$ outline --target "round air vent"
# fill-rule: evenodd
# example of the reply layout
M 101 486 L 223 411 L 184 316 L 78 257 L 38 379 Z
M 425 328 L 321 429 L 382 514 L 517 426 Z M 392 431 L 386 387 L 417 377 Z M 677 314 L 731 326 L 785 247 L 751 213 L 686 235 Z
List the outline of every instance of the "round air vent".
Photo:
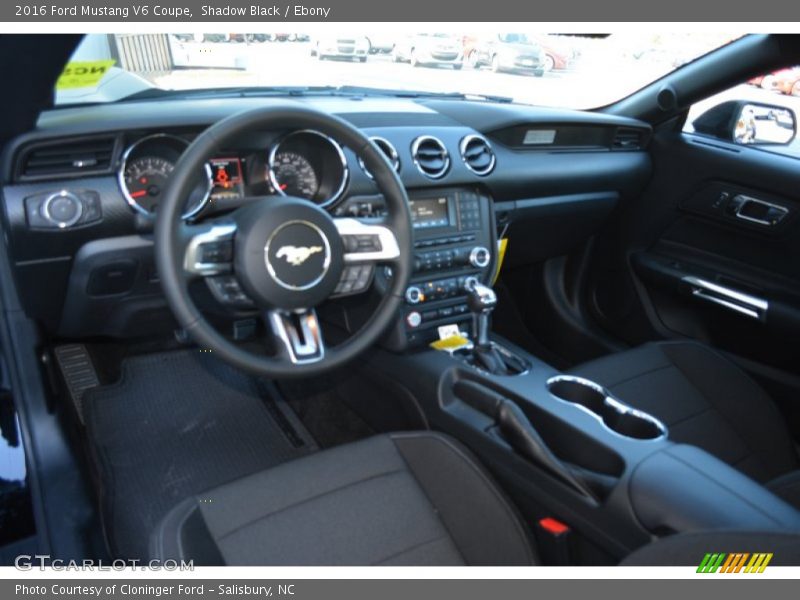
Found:
M 443 177 L 447 172 L 450 166 L 450 156 L 444 144 L 437 138 L 430 136 L 420 136 L 413 141 L 411 148 L 412 159 L 421 173 L 433 179 L 437 179 Z
M 395 171 L 399 173 L 400 167 L 400 161 L 399 156 L 394 146 L 386 139 L 378 136 L 374 136 L 369 139 L 380 149 L 392 166 Z M 367 169 L 362 158 L 360 156 L 358 159 L 361 169 L 372 179 L 373 177 L 372 173 Z
M 482 176 L 488 175 L 494 169 L 496 162 L 496 156 L 489 142 L 483 137 L 479 135 L 467 135 L 461 141 L 459 147 L 461 157 L 467 167 L 476 174 Z

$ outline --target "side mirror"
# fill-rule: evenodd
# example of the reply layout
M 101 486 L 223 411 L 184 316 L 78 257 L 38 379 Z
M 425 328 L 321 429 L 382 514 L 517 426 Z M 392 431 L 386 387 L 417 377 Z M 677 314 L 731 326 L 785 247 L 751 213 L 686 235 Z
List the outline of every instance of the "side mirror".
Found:
M 695 132 L 737 144 L 748 145 L 788 145 L 794 140 L 797 130 L 797 121 L 794 111 L 790 108 L 753 102 L 736 100 L 724 102 L 710 109 L 697 118 L 692 124 Z

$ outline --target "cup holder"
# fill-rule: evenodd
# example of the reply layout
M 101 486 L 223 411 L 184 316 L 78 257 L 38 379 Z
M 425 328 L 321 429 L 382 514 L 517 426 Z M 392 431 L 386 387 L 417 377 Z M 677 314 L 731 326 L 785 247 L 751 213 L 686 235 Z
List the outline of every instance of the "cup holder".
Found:
M 614 433 L 627 438 L 639 440 L 656 440 L 666 437 L 667 432 L 665 426 L 655 417 L 624 404 L 603 387 L 589 380 L 578 377 L 562 375 L 551 378 L 547 383 L 548 389 L 553 396 L 562 401 L 576 405 L 602 422 L 607 429 Z

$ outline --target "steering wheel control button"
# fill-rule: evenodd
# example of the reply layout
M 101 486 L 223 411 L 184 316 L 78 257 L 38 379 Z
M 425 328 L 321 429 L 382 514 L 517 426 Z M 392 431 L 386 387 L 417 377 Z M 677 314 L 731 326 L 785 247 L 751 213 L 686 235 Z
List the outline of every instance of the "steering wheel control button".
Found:
M 360 293 L 366 290 L 371 283 L 374 272 L 374 265 L 364 264 L 362 265 L 353 265 L 345 267 L 341 278 L 334 291 L 334 296 L 341 296 Z
M 253 302 L 244 292 L 234 276 L 229 275 L 208 278 L 207 281 L 212 294 L 218 302 L 228 305 L 247 306 L 254 306 Z
M 406 321 L 407 325 L 411 328 L 417 328 L 422 324 L 423 320 L 422 315 L 416 311 L 411 311 L 406 317 Z
M 273 232 L 267 241 L 264 251 L 267 270 L 274 281 L 284 288 L 292 290 L 304 290 L 312 288 L 322 280 L 327 272 L 331 261 L 330 242 L 322 230 L 311 222 L 298 220 L 285 223 Z
M 343 235 L 342 237 L 345 247 L 346 252 L 351 253 L 362 253 L 381 252 L 383 247 L 379 236 L 374 234 L 356 234 L 354 235 Z
M 232 262 L 233 254 L 233 240 L 225 240 L 223 241 L 211 242 L 205 243 L 200 246 L 200 259 L 203 264 L 220 264 Z

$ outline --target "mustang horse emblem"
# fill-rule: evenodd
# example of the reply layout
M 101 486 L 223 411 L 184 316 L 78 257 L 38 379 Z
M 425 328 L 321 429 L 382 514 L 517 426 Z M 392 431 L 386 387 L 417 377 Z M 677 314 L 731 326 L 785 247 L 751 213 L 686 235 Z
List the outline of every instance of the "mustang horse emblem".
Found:
M 276 254 L 276 258 L 285 258 L 288 263 L 293 266 L 297 266 L 301 265 L 313 254 L 322 252 L 323 248 L 321 246 L 299 247 L 288 245 L 280 247 Z

